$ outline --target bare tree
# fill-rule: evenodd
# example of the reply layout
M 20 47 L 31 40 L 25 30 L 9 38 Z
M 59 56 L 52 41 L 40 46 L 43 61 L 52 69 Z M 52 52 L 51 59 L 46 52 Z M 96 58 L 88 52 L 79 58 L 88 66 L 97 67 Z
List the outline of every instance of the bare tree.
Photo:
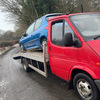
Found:
M 18 23 L 22 23 L 27 25 L 28 26 L 33 20 L 34 22 L 34 19 L 38 18 L 38 13 L 34 5 L 34 1 L 32 0 L 26 0 L 28 1 L 22 0 L 0 0 L 0 6 L 2 6 L 2 11 L 9 12 L 11 16 L 9 17 L 11 18 L 13 16 L 15 22 Z
M 0 6 L 2 7 L 2 11 L 5 12 L 9 12 L 10 14 L 10 20 L 11 20 L 15 21 L 17 26 L 21 28 L 21 29 L 24 28 L 28 27 L 34 20 L 44 15 L 44 14 L 51 13 L 59 12 L 64 13 L 70 13 L 81 12 L 81 4 L 83 4 L 84 10 L 85 12 L 94 11 L 100 11 L 100 1 L 98 0 L 0 0 Z
M 44 14 L 56 12 L 60 12 L 59 11 L 58 7 L 59 8 L 58 4 L 59 6 L 58 2 L 59 4 L 60 0 L 0 0 L 0 6 L 2 7 L 2 11 L 7 12 L 11 13 L 10 14 L 10 21 L 12 17 L 13 20 L 14 18 L 14 20 L 20 28 L 22 26 L 24 25 L 27 27 L 36 19 L 44 15 Z

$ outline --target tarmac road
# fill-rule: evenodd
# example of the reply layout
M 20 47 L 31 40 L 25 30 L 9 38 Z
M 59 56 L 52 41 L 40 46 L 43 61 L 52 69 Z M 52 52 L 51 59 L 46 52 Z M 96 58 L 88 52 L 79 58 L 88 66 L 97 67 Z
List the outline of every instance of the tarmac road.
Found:
M 18 47 L 11 50 L 6 54 L 2 56 L 0 56 L 0 100 L 79 100 L 74 90 L 68 90 L 68 86 L 67 82 L 55 76 L 50 73 L 49 72 L 49 77 L 47 79 L 42 76 L 36 72 L 33 71 L 33 72 L 26 73 L 23 68 L 19 61 L 13 60 L 12 56 L 20 49 Z

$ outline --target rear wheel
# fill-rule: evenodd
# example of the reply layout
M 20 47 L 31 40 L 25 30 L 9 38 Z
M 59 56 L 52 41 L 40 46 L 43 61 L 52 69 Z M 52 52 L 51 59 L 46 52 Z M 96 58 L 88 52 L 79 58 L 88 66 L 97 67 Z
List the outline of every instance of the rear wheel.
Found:
M 27 59 L 23 58 L 22 57 L 21 62 L 23 66 L 23 69 L 27 72 L 31 71 L 32 69 L 28 66 L 28 62 Z
M 79 73 L 74 77 L 73 84 L 75 89 L 80 99 L 81 100 L 98 100 L 99 98 L 99 92 L 93 80 L 87 75 L 83 73 Z
M 47 44 L 47 39 L 45 38 L 43 38 L 41 42 L 41 47 L 43 51 L 44 45 L 46 42 Z

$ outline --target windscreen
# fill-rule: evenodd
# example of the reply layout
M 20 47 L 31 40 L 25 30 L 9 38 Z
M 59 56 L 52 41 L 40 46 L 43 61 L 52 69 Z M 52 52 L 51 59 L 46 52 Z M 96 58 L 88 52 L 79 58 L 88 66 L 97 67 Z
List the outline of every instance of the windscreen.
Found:
M 96 39 L 96 37 L 100 37 L 100 14 L 83 14 L 81 15 L 74 15 L 70 17 L 71 20 L 74 25 L 79 32 L 82 37 L 87 41 L 91 40 Z M 97 38 L 99 39 L 100 39 L 100 38 Z

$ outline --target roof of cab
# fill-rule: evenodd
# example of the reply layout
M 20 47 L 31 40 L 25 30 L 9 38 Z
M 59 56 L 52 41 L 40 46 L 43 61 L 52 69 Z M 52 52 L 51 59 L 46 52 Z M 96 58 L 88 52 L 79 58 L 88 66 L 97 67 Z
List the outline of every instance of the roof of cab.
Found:
M 51 18 L 47 21 L 49 21 L 59 18 L 63 17 L 67 17 L 71 16 L 76 15 L 89 14 L 95 14 L 99 13 L 100 15 L 100 12 L 87 12 L 85 13 L 79 13 L 67 14 L 62 15 Z

